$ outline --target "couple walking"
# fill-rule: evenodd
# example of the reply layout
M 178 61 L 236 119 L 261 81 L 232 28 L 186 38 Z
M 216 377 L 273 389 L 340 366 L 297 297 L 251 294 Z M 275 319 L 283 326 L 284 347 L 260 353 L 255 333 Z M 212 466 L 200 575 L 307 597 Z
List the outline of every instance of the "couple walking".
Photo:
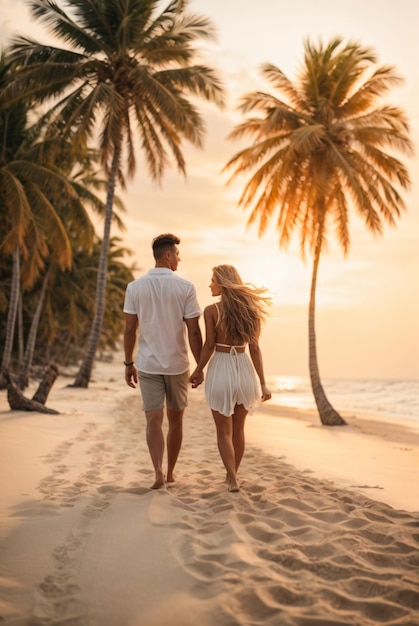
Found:
M 206 335 L 203 344 L 199 321 L 201 313 L 193 283 L 175 275 L 180 259 L 178 246 L 180 239 L 172 234 L 163 234 L 154 239 L 152 245 L 155 267 L 142 277 L 128 284 L 124 301 L 125 324 L 124 338 L 126 383 L 133 388 L 139 383 L 146 420 L 146 438 L 155 473 L 155 480 L 151 488 L 156 489 L 174 481 L 174 469 L 182 443 L 183 415 L 187 402 L 189 382 L 194 389 L 204 381 L 204 369 L 209 361 L 205 383 L 205 395 L 216 425 L 218 449 L 225 468 L 229 491 L 238 491 L 237 473 L 245 448 L 244 424 L 248 411 L 259 399 L 266 400 L 272 396 L 265 383 L 262 356 L 259 345 L 260 326 L 266 317 L 266 306 L 269 301 L 263 290 L 244 284 L 235 268 L 229 265 L 219 265 L 213 269 L 210 287 L 213 297 L 220 297 L 219 301 L 205 308 L 204 315 Z M 167 446 L 167 475 L 162 471 L 165 446 L 163 430 L 164 406 L 165 402 L 168 421 Z M 197 366 L 190 376 L 186 336 Z M 138 353 L 135 362 L 133 357 L 138 333 Z M 250 359 L 245 351 L 248 344 Z

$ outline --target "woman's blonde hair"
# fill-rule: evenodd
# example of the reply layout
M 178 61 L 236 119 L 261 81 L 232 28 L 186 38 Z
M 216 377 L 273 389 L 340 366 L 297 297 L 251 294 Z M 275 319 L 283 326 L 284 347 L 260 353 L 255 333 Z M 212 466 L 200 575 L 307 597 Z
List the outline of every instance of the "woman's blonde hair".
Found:
M 259 338 L 262 323 L 267 318 L 267 305 L 271 303 L 271 298 L 263 295 L 267 290 L 263 288 L 258 288 L 248 283 L 243 282 L 236 268 L 230 265 L 220 265 L 213 268 L 213 275 L 220 288 L 221 299 L 220 324 L 231 339 L 235 341 L 251 343 Z

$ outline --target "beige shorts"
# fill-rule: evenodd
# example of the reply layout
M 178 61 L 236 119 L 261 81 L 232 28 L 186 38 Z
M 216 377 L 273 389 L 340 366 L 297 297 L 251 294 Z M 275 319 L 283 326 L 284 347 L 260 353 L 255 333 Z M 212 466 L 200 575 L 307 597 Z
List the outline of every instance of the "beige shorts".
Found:
M 164 408 L 164 401 L 166 397 L 167 408 L 177 411 L 183 410 L 187 405 L 189 372 L 188 371 L 175 375 L 171 375 L 151 374 L 140 371 L 138 373 L 139 384 L 143 402 L 143 411 L 150 411 Z

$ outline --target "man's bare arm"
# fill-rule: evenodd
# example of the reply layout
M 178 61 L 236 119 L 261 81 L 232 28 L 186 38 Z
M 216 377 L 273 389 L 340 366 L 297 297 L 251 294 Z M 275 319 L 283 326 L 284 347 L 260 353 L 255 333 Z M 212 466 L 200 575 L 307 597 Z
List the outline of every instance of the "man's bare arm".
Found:
M 134 361 L 133 355 L 136 343 L 138 320 L 137 315 L 133 314 L 125 313 L 124 348 L 125 358 L 125 362 L 130 363 Z M 135 387 L 137 382 L 138 382 L 137 371 L 134 365 L 125 367 L 125 376 L 127 384 L 131 387 Z
M 189 345 L 196 362 L 198 364 L 202 347 L 202 337 L 201 330 L 199 324 L 199 317 L 194 318 L 190 318 L 184 320 L 186 324 L 188 332 Z

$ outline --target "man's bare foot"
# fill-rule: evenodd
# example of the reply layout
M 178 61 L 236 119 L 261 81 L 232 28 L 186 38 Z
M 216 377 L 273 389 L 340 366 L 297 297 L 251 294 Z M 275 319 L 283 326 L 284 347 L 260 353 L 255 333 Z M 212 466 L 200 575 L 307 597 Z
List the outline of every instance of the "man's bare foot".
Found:
M 160 478 L 156 479 L 152 486 L 149 488 L 154 489 L 160 489 L 165 486 L 164 476 Z
M 166 480 L 166 482 L 171 484 L 175 483 L 175 475 L 173 474 L 168 474 Z

